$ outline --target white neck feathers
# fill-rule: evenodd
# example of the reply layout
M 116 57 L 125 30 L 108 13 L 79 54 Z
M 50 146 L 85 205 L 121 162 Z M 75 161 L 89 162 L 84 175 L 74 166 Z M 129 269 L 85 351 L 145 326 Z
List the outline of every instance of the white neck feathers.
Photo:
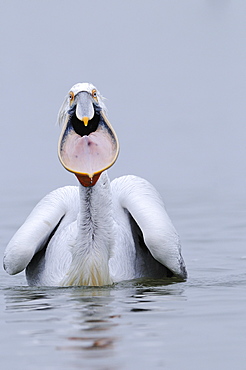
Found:
M 112 202 L 111 197 L 110 182 L 106 173 L 103 173 L 96 184 L 92 187 L 84 187 L 80 184 L 80 211 L 77 222 L 78 233 L 75 244 L 71 249 L 72 255 L 72 262 L 68 273 L 61 283 L 64 286 L 99 286 L 113 284 L 110 277 L 108 263 L 114 242 L 114 231 L 112 213 Z

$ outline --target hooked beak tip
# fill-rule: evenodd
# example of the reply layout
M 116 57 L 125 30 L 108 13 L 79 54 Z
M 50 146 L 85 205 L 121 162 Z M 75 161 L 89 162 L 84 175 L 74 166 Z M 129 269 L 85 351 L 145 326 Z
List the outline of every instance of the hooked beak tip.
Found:
M 89 118 L 88 117 L 84 117 L 83 116 L 82 121 L 86 127 L 88 124 Z

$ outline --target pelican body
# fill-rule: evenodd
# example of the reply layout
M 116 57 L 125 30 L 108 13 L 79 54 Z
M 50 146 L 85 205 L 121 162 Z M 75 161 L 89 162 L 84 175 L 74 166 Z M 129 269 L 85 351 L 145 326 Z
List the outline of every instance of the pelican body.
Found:
M 28 284 L 34 286 L 99 286 L 108 285 L 121 281 L 145 277 L 159 278 L 176 276 L 184 280 L 187 276 L 186 267 L 182 257 L 179 237 L 166 211 L 160 195 L 148 181 L 133 175 L 120 177 L 110 182 L 106 171 L 117 159 L 119 148 L 117 136 L 107 117 L 103 99 L 95 87 L 88 83 L 78 83 L 71 88 L 58 114 L 58 122 L 63 126 L 58 145 L 58 154 L 61 164 L 69 171 L 75 174 L 78 180 L 78 186 L 66 186 L 55 190 L 43 198 L 36 206 L 23 224 L 12 238 L 6 248 L 4 256 L 4 268 L 11 276 L 25 270 Z

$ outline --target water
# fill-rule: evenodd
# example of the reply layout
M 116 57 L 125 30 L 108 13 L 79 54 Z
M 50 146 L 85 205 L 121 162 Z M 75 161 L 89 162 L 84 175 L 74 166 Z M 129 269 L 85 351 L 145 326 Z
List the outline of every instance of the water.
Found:
M 168 210 L 181 236 L 184 256 L 188 268 L 189 278 L 185 283 L 172 280 L 138 280 L 119 283 L 113 287 L 97 288 L 35 288 L 26 286 L 24 274 L 11 277 L 1 270 L 1 284 L 0 297 L 1 305 L 0 318 L 1 367 L 5 369 L 103 369 L 197 369 L 244 369 L 246 358 L 245 350 L 246 328 L 246 285 L 245 216 L 246 202 L 241 200 L 240 194 L 231 198 L 228 194 L 196 190 L 179 194 L 169 189 L 167 202 Z M 6 194 L 1 201 L 1 250 L 24 217 L 34 205 L 35 191 L 28 194 Z

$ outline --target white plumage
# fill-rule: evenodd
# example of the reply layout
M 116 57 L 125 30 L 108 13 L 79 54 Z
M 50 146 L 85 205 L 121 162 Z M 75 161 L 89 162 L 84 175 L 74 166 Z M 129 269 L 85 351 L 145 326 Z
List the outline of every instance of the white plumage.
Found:
M 76 84 L 71 90 L 60 111 L 58 119 L 66 126 L 63 130 L 59 148 L 60 159 L 65 168 L 75 173 L 80 182 L 78 187 L 70 186 L 60 188 L 50 193 L 40 201 L 8 244 L 4 257 L 4 267 L 9 274 L 15 274 L 25 269 L 28 285 L 49 286 L 72 286 L 89 285 L 93 286 L 106 285 L 125 280 L 143 277 L 159 278 L 174 275 L 185 279 L 187 274 L 181 251 L 179 238 L 173 225 L 166 212 L 160 195 L 148 181 L 135 176 L 123 176 L 110 182 L 105 169 L 111 166 L 117 158 L 118 150 L 118 142 L 115 134 L 107 119 L 100 95 L 92 84 Z M 81 141 L 86 158 L 86 162 L 91 161 L 92 156 L 104 156 L 101 171 L 96 168 L 99 162 L 92 162 L 96 169 L 90 174 L 85 167 L 76 170 L 72 168 L 74 162 L 67 162 L 61 154 L 66 140 L 86 138 L 87 142 Z M 90 100 L 99 121 L 91 132 L 84 134 L 75 132 L 76 125 L 87 121 L 89 109 L 83 105 Z M 95 145 L 100 146 L 104 139 L 110 137 L 112 142 L 112 153 L 105 160 L 105 153 L 90 151 L 93 146 L 93 135 L 98 135 L 100 142 Z M 75 115 L 81 101 L 80 112 L 85 110 L 85 119 L 78 121 Z M 94 117 L 89 117 L 89 131 L 92 124 Z M 72 93 L 73 101 L 69 103 Z M 67 149 L 67 155 L 72 157 Z

